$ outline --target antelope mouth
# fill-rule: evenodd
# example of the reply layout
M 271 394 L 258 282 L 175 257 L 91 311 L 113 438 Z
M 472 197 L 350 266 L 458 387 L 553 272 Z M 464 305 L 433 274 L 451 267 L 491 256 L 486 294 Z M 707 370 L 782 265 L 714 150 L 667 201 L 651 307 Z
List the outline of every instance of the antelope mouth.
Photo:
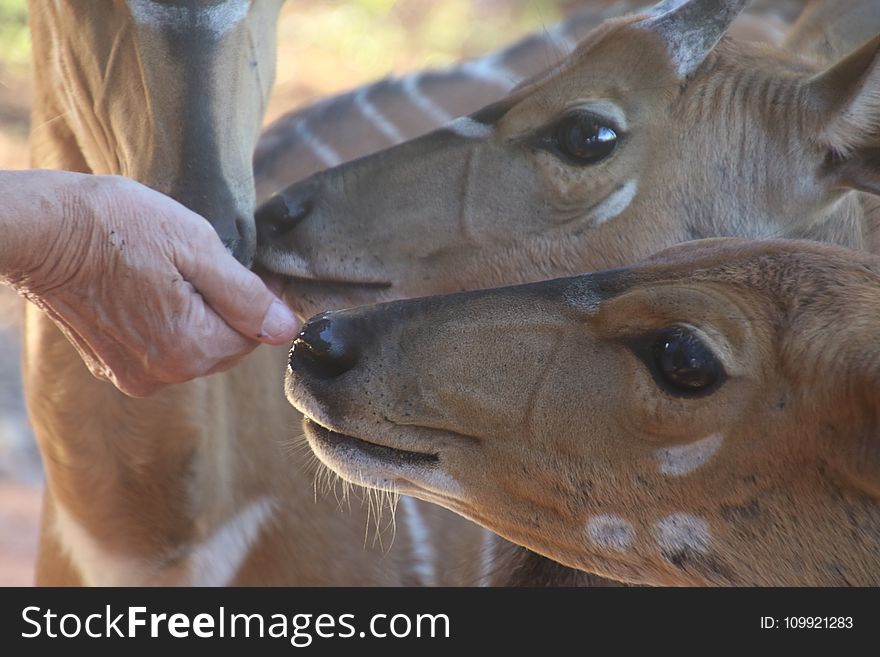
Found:
M 323 461 L 325 456 L 331 456 L 329 460 L 335 462 L 341 459 L 348 461 L 377 461 L 383 464 L 425 468 L 437 467 L 440 459 L 438 453 L 430 453 L 411 451 L 380 444 L 329 429 L 309 418 L 305 418 L 304 425 L 306 436 L 313 450 Z M 332 467 L 333 463 L 326 463 Z
M 396 295 L 392 290 L 392 282 L 361 280 L 351 280 L 331 278 L 313 278 L 280 274 L 283 280 L 281 295 L 286 304 L 303 319 L 325 311 L 366 305 L 395 299 Z
M 335 291 L 348 292 L 355 290 L 374 292 L 385 290 L 392 287 L 392 283 L 384 281 L 355 280 L 332 278 L 312 278 L 279 274 L 284 277 L 286 285 L 292 285 L 301 290 L 308 290 L 321 291 L 326 293 Z
M 461 484 L 453 474 L 446 471 L 446 465 L 441 456 L 445 446 L 436 444 L 437 451 L 420 451 L 423 443 L 419 440 L 417 445 L 406 444 L 406 448 L 394 447 L 336 431 L 306 416 L 303 424 L 305 436 L 312 451 L 323 464 L 344 480 L 365 487 L 409 494 L 434 503 L 445 505 L 455 504 L 462 494 Z M 410 443 L 404 436 L 403 442 Z

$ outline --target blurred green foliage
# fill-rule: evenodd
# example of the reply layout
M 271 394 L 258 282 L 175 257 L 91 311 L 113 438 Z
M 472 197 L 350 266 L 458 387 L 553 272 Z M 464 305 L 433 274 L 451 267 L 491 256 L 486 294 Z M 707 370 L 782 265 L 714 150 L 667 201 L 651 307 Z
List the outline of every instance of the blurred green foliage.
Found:
M 0 65 L 10 67 L 28 66 L 30 53 L 30 40 L 27 28 L 27 0 L 0 0 Z
M 288 0 L 288 4 L 310 9 L 309 16 L 290 36 L 308 41 L 312 39 L 320 40 L 323 47 L 337 50 L 366 70 L 391 70 L 397 47 L 417 46 L 426 53 L 424 65 L 442 65 L 450 63 L 462 55 L 472 55 L 492 49 L 507 41 L 504 33 L 516 28 L 527 29 L 535 25 L 552 23 L 560 16 L 560 7 L 571 0 Z M 27 0 L 0 0 L 0 64 L 9 67 L 27 66 L 30 54 L 30 42 L 27 26 Z M 486 24 L 486 16 L 499 14 L 503 19 L 496 25 Z M 104 0 L 75 0 L 92 2 Z
M 279 37 L 283 42 L 297 44 L 303 53 L 312 48 L 337 53 L 349 69 L 367 79 L 393 71 L 448 65 L 461 59 L 490 51 L 510 42 L 517 36 L 541 26 L 555 23 L 571 0 L 319 0 L 287 0 L 290 20 L 283 22 Z

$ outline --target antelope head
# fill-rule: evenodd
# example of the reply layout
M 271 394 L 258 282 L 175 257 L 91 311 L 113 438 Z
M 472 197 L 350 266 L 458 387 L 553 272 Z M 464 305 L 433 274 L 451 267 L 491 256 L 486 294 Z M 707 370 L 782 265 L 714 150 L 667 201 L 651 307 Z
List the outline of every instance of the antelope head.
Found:
M 68 127 L 84 161 L 82 169 L 101 174 L 124 174 L 169 195 L 207 218 L 236 258 L 249 265 L 255 250 L 253 152 L 275 71 L 275 24 L 281 0 L 114 0 L 110 2 L 41 2 L 30 5 L 37 77 L 55 98 L 48 103 L 57 115 L 44 117 L 34 130 L 35 149 L 59 121 Z
M 714 236 L 807 237 L 857 247 L 861 245 L 860 207 L 850 190 L 879 190 L 875 127 L 880 119 L 880 37 L 826 71 L 771 47 L 731 40 L 723 35 L 746 0 L 691 0 L 663 3 L 651 13 L 610 20 L 594 30 L 565 62 L 514 91 L 507 99 L 422 138 L 320 174 L 286 189 L 258 210 L 259 259 L 267 268 L 289 277 L 287 299 L 304 317 L 322 310 L 391 299 L 544 279 L 633 262 L 677 242 Z
M 880 259 L 815 242 L 714 239 L 680 245 L 637 266 L 522 286 L 405 301 L 325 314 L 309 322 L 294 345 L 286 385 L 288 397 L 306 416 L 306 436 L 319 459 L 348 481 L 382 489 L 392 489 L 443 505 L 513 541 L 564 564 L 625 581 L 651 584 L 822 585 L 880 583 L 880 360 L 876 337 L 880 331 Z

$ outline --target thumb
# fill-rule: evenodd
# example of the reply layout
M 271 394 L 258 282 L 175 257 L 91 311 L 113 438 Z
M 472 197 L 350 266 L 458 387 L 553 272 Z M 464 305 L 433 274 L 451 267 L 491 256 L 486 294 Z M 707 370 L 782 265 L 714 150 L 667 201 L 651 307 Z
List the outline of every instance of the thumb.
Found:
M 218 248 L 211 253 L 189 273 L 182 266 L 180 271 L 202 296 L 206 302 L 227 324 L 246 337 L 270 344 L 281 344 L 293 340 L 301 328 L 299 321 L 283 301 L 273 294 L 259 277 L 236 261 L 217 240 Z

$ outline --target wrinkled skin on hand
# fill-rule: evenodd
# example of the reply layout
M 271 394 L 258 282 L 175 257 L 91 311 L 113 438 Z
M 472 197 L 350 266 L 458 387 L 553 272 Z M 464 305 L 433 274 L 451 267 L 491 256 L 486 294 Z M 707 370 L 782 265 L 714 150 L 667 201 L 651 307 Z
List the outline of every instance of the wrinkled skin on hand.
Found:
M 35 175 L 41 175 L 39 193 L 34 193 L 33 218 L 19 233 L 26 238 L 6 264 L 0 261 L 0 276 L 46 313 L 70 340 L 94 375 L 109 380 L 128 396 L 146 396 L 165 386 L 227 369 L 251 352 L 261 342 L 280 344 L 291 340 L 299 328 L 293 315 L 258 276 L 240 265 L 226 250 L 208 222 L 171 199 L 129 179 L 46 171 L 20 172 L 25 190 L 15 186 L 14 193 L 28 195 Z

